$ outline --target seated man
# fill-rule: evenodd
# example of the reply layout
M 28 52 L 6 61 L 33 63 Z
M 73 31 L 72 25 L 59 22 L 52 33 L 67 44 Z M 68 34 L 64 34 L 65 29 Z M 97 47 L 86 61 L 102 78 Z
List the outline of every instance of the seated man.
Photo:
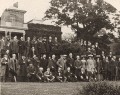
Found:
M 48 69 L 47 67 L 47 70 L 44 74 L 45 83 L 46 81 L 49 82 L 53 82 L 55 78 L 52 74 L 49 67 Z
M 29 66 L 27 68 L 27 73 L 28 81 L 31 82 L 35 82 L 36 80 L 36 70 L 33 64 L 29 64 Z
M 57 72 L 56 75 L 56 80 L 59 82 L 63 82 L 64 81 L 64 77 L 62 69 L 59 67 Z
M 83 68 L 81 68 L 80 75 L 80 80 L 83 81 L 87 81 L 88 79 L 87 80 L 87 75 L 85 69 Z
M 38 81 L 43 82 L 44 80 L 43 68 L 41 67 L 40 67 L 36 75 L 36 76 L 38 80 Z
M 65 75 L 65 82 L 73 82 L 77 81 L 77 76 L 76 76 L 72 73 L 71 72 L 70 67 L 68 67 L 66 72 Z
M 89 75 L 89 81 L 97 81 L 97 73 L 96 69 L 92 69 L 91 72 L 90 71 L 88 77 Z

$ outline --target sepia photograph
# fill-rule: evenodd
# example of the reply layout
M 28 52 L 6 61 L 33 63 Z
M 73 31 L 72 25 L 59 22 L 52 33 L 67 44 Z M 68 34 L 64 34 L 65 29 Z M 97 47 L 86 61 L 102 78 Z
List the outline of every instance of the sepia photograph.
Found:
M 0 95 L 120 95 L 120 0 L 0 0 Z

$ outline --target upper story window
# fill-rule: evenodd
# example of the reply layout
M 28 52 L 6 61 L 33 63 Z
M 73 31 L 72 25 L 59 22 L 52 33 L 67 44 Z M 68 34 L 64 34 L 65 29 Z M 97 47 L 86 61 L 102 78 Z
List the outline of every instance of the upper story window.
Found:
M 16 18 L 13 16 L 11 16 L 10 19 L 12 26 L 15 26 L 16 24 Z

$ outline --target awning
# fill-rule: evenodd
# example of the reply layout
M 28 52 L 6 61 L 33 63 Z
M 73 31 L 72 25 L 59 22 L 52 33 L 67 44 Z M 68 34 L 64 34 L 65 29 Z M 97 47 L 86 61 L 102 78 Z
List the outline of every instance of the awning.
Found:
M 14 29 L 2 28 L 0 28 L 0 31 L 5 31 L 10 32 L 21 33 L 25 34 L 25 31 L 24 30 Z

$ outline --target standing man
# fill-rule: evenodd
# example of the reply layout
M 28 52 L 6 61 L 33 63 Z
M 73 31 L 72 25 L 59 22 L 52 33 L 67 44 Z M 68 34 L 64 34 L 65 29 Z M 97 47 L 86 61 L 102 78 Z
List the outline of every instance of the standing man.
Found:
M 51 56 L 52 55 L 52 51 L 53 47 L 52 37 L 49 37 L 49 39 L 47 43 L 47 52 L 48 56 Z
M 110 70 L 110 80 L 113 81 L 115 80 L 116 74 L 116 64 L 117 66 L 116 56 L 113 56 L 113 57 L 110 62 L 110 68 L 109 66 Z
M 99 81 L 103 80 L 103 65 L 101 59 L 100 60 L 100 55 L 98 55 L 96 56 L 97 60 L 96 58 L 96 63 L 97 67 L 95 68 L 97 68 L 98 80 Z
M 101 55 L 101 50 L 97 41 L 95 44 L 96 55 Z
M 5 51 L 5 37 L 1 37 L 3 38 L 0 40 L 0 50 L 1 58 L 3 58 Z
M 26 47 L 26 57 L 30 58 L 30 54 L 31 46 L 31 42 L 30 37 L 28 37 L 25 45 Z
M 64 73 L 65 73 L 67 69 L 66 63 L 67 59 L 66 61 L 66 55 L 62 55 L 61 54 L 60 59 L 59 58 L 57 62 L 58 68 L 59 66 Z
M 11 50 L 11 42 L 9 37 L 6 38 L 5 46 L 5 50 L 9 50 L 10 56 L 11 57 L 12 57 Z
M 19 61 L 20 68 L 19 72 L 19 76 L 20 82 L 26 82 L 27 80 L 27 61 L 25 56 L 23 55 L 21 59 Z
M 25 55 L 25 49 L 26 45 L 23 37 L 21 37 L 19 43 L 18 41 L 19 49 L 19 57 L 22 57 L 20 56 Z
M 46 37 L 44 37 L 42 42 L 43 44 L 44 49 L 42 53 L 45 54 L 47 54 L 47 41 Z
M 46 59 L 46 55 L 45 53 L 41 59 L 39 66 L 40 67 L 44 68 L 43 69 L 43 73 L 44 72 L 47 70 L 48 62 L 47 57 Z
M 3 59 L 2 57 L 0 64 L 1 62 L 0 66 L 1 64 L 1 81 L 4 82 L 7 80 L 7 74 L 8 76 L 7 72 L 8 74 L 7 69 L 9 62 L 9 60 L 7 55 L 4 55 Z
M 12 54 L 16 54 L 16 55 L 18 59 L 18 54 L 19 48 L 17 36 L 14 36 L 12 43 L 11 41 L 11 46 Z
M 81 59 L 80 61 L 80 56 L 76 56 L 76 59 L 74 64 L 75 68 L 75 75 L 76 75 L 78 80 L 80 81 L 80 75 L 82 64 Z
M 52 51 L 58 58 L 59 53 L 58 55 L 58 51 L 59 43 L 57 37 L 55 37 L 55 42 L 54 40 L 53 45 Z
M 56 74 L 57 70 L 57 62 L 55 58 L 57 57 L 54 55 L 53 54 L 51 59 L 49 59 L 48 64 L 48 68 L 50 68 L 50 69 L 54 76 Z
M 37 49 L 37 41 L 35 36 L 34 36 L 32 41 L 31 42 L 32 47 L 35 47 L 36 51 Z
M 69 57 L 67 58 L 67 62 L 66 63 L 67 67 L 70 67 L 72 73 L 76 73 L 73 71 L 75 71 L 74 64 L 73 54 L 71 53 L 69 53 Z
M 18 61 L 16 57 L 16 54 L 12 54 L 12 58 L 10 58 L 10 63 L 8 64 L 9 72 L 9 77 L 10 81 L 15 81 L 16 82 L 17 81 L 17 77 L 19 68 Z
M 42 38 L 41 36 L 38 40 L 37 46 L 38 54 L 39 59 L 41 59 L 41 58 L 45 52 L 45 48 L 44 44 L 42 40 Z

